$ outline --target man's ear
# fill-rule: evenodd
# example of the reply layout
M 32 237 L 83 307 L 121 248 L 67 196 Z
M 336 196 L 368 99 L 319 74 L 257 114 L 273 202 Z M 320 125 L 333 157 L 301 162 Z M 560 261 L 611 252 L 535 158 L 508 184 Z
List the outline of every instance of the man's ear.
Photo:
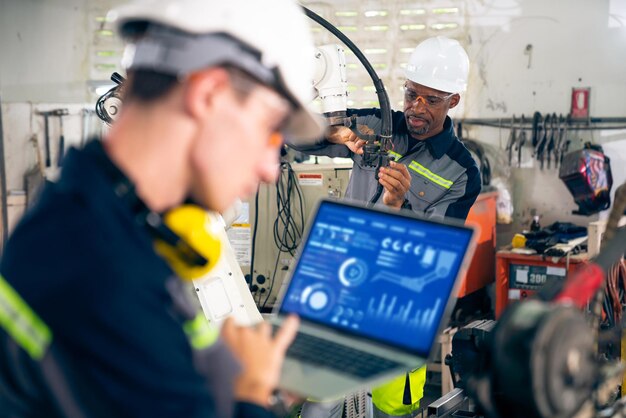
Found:
M 194 119 L 204 118 L 207 112 L 214 106 L 217 97 L 227 91 L 229 84 L 229 77 L 227 72 L 221 68 L 212 68 L 196 72 L 188 76 L 184 93 L 184 101 L 185 111 Z
M 452 97 L 451 95 L 449 109 L 451 109 L 455 107 L 459 104 L 460 100 L 460 95 L 458 94 L 454 94 Z

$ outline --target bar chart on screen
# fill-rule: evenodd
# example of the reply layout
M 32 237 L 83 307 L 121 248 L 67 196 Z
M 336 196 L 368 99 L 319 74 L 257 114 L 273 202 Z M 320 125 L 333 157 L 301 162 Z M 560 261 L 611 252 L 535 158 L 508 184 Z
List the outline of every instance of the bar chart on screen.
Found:
M 383 293 L 380 298 L 370 298 L 366 315 L 366 319 L 377 322 L 382 325 L 395 326 L 402 326 L 417 329 L 419 328 L 428 329 L 434 325 L 439 312 L 442 308 L 442 298 L 437 298 L 432 307 L 415 306 L 412 300 L 408 300 L 405 304 L 398 305 L 398 298 L 395 296 L 391 297 L 387 294 Z

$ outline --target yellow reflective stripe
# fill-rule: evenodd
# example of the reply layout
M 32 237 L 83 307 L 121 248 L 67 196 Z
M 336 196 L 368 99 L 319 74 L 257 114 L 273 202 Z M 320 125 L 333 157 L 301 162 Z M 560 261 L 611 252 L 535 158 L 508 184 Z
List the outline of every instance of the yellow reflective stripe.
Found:
M 52 340 L 52 333 L 46 325 L 1 275 L 0 278 L 0 325 L 34 360 L 40 360 L 44 355 Z
M 412 161 L 408 167 L 418 174 L 426 178 L 432 182 L 437 184 L 447 189 L 449 189 L 453 184 L 453 182 L 442 177 L 432 172 L 428 169 L 415 161 Z
M 394 157 L 395 161 L 397 161 L 402 158 L 402 155 L 397 153 L 393 151 L 388 151 L 388 154 L 393 157 Z
M 193 348 L 199 350 L 209 347 L 218 339 L 218 328 L 211 326 L 205 317 L 202 313 L 198 313 L 194 319 L 187 321 L 183 324 L 183 328 Z

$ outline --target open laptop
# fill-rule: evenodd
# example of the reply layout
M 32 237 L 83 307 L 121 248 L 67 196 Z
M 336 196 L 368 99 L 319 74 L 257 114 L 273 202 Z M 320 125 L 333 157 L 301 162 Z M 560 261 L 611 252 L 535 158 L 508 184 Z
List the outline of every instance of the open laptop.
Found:
M 274 324 L 280 324 L 288 314 L 298 314 L 302 320 L 299 332 L 286 357 L 279 386 L 294 393 L 319 399 L 333 398 L 365 386 L 369 386 L 424 365 L 430 356 L 437 335 L 447 323 L 456 298 L 458 279 L 471 257 L 473 250 L 473 229 L 459 224 L 436 222 L 415 217 L 410 214 L 332 200 L 322 200 L 314 213 L 285 287 L 275 308 Z

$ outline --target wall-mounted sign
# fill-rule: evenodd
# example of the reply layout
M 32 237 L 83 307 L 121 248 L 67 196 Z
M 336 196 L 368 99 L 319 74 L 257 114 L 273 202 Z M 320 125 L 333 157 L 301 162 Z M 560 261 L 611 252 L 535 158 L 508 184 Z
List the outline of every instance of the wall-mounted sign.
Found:
M 572 88 L 571 109 L 571 117 L 575 119 L 586 119 L 590 116 L 589 110 L 590 88 Z

